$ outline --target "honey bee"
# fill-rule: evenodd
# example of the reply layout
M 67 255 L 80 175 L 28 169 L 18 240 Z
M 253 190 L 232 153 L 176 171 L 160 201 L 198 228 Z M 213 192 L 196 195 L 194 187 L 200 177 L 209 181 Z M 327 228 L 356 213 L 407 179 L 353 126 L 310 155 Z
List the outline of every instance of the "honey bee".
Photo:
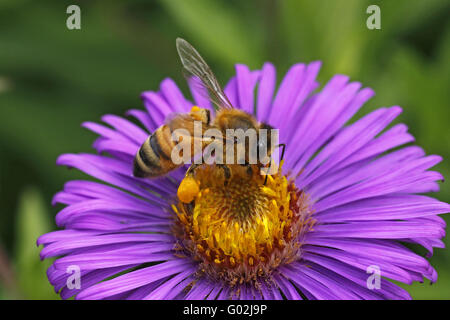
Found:
M 201 121 L 203 128 L 208 129 L 210 121 L 210 110 L 194 106 L 190 112 L 185 114 L 176 114 L 166 119 L 165 123 L 154 131 L 145 141 L 139 149 L 134 159 L 133 174 L 136 177 L 143 177 L 154 178 L 162 176 L 181 166 L 183 164 L 176 164 L 172 161 L 171 154 L 176 145 L 172 138 L 173 131 L 177 129 L 186 129 L 193 138 L 194 134 L 194 121 Z M 192 150 L 194 147 L 195 139 L 192 139 Z
M 207 92 L 209 100 L 213 103 L 216 112 L 215 117 L 211 119 L 210 110 L 194 106 L 189 113 L 176 114 L 166 119 L 165 123 L 149 136 L 138 151 L 134 160 L 134 177 L 157 177 L 162 176 L 181 166 L 183 164 L 175 165 L 171 159 L 171 153 L 176 144 L 172 140 L 172 132 L 177 129 L 186 129 L 193 138 L 191 143 L 194 143 L 193 130 L 195 121 L 201 121 L 203 132 L 211 128 L 218 129 L 225 137 L 228 129 L 241 129 L 245 131 L 252 129 L 259 133 L 261 129 L 272 130 L 270 125 L 257 121 L 255 117 L 244 111 L 234 108 L 225 94 L 211 69 L 193 46 L 183 39 L 177 37 L 176 44 L 177 50 L 185 72 L 192 79 L 197 80 L 198 84 L 202 86 L 203 92 Z M 266 139 L 257 139 L 257 148 L 266 148 L 269 157 L 273 146 L 269 134 Z M 248 161 L 248 152 L 245 152 L 246 156 L 245 161 L 241 165 L 247 167 L 248 174 L 252 174 L 253 170 Z M 226 179 L 232 175 L 229 165 L 222 165 Z M 192 163 L 185 176 L 192 174 L 198 165 Z M 202 143 L 202 151 L 212 141 L 204 139 Z M 283 158 L 285 144 L 279 144 L 283 149 L 281 159 Z M 258 162 L 256 167 L 261 167 L 264 165 Z M 192 152 L 192 158 L 198 154 Z M 247 148 L 248 143 L 244 142 Z

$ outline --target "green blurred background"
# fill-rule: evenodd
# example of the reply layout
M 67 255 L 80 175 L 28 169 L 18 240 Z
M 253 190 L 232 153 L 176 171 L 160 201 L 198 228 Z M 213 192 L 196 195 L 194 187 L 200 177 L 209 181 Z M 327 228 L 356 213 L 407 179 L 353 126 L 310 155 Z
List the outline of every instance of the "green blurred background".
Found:
M 53 194 L 62 188 L 64 181 L 87 177 L 78 172 L 55 166 L 57 155 L 70 152 L 92 152 L 91 144 L 96 136 L 79 126 L 84 120 L 97 121 L 105 113 L 123 114 L 127 109 L 142 107 L 139 95 L 143 90 L 157 90 L 161 79 L 171 76 L 187 92 L 175 48 L 175 37 L 185 37 L 203 53 L 223 84 L 234 73 L 234 63 L 245 63 L 254 69 L 260 68 L 265 61 L 272 61 L 277 67 L 279 80 L 292 63 L 322 60 L 323 66 L 319 78 L 322 84 L 335 73 L 349 74 L 351 78 L 375 89 L 377 94 L 358 115 L 363 114 L 380 106 L 401 105 L 405 110 L 398 120 L 406 123 L 419 144 L 430 154 L 441 154 L 447 161 L 450 157 L 449 103 L 450 47 L 450 3 L 445 0 L 402 0 L 390 1 L 332 0 L 328 1 L 270 0 L 220 0 L 94 1 L 0 0 L 0 299 L 58 299 L 46 279 L 45 270 L 49 262 L 40 262 L 35 242 L 37 235 L 56 229 L 53 219 L 60 207 L 52 208 L 50 202 Z M 450 299 L 450 250 L 437 249 L 431 261 L 439 273 L 438 282 L 430 287 L 429 282 L 406 286 L 415 299 Z M 66 7 L 77 3 L 81 8 L 81 30 L 67 30 L 66 25 Z M 381 30 L 368 30 L 366 26 L 366 9 L 372 3 L 381 7 Z M 447 182 L 435 197 L 450 202 L 450 188 Z M 444 160 L 437 168 L 448 178 L 450 174 L 450 163 Z

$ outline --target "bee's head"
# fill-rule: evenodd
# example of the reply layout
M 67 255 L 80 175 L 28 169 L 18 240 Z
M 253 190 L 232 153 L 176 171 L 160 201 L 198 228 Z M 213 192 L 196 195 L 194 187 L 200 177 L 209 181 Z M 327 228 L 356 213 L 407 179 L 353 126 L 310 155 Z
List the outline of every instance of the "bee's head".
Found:
M 271 137 L 272 139 L 272 134 L 271 132 L 274 128 L 268 124 L 262 123 L 259 130 L 260 130 L 258 137 L 258 154 L 262 154 L 260 152 L 260 150 L 266 151 L 265 152 L 270 156 L 272 149 L 272 144 Z M 266 130 L 266 134 L 262 136 L 261 131 L 262 129 Z

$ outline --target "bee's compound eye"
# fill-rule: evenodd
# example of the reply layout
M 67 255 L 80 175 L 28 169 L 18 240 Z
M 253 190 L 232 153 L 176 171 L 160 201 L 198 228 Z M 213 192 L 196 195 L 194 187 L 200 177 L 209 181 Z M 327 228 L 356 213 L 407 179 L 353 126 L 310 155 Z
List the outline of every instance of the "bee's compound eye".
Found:
M 265 140 L 266 139 L 262 139 L 258 141 L 257 148 L 259 154 L 263 153 L 267 153 L 270 152 L 270 148 Z
M 180 201 L 184 203 L 189 203 L 193 201 L 200 191 L 199 188 L 198 182 L 192 177 L 187 177 L 182 180 L 182 181 L 179 186 L 177 193 L 177 195 Z
M 266 147 L 266 141 L 262 139 L 261 138 L 258 142 L 258 146 L 259 148 L 263 148 Z

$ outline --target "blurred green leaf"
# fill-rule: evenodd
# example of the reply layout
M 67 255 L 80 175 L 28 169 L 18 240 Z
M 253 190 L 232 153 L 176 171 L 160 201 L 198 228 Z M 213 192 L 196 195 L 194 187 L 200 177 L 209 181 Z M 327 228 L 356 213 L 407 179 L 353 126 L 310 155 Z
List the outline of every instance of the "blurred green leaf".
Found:
M 17 280 L 20 292 L 26 299 L 54 299 L 58 298 L 52 287 L 48 282 L 46 275 L 46 271 L 52 261 L 40 261 L 39 256 L 39 249 L 36 245 L 36 239 L 41 235 L 51 230 L 46 211 L 46 206 L 39 192 L 34 188 L 28 188 L 21 194 L 19 209 L 17 215 L 17 222 L 15 252 L 15 269 L 17 276 Z
M 411 285 L 401 284 L 399 285 L 410 293 L 413 299 L 418 299 L 423 300 L 427 299 L 442 300 L 446 300 L 450 299 L 450 290 L 448 290 L 448 283 L 450 283 L 450 273 L 446 266 L 447 264 L 441 262 L 433 264 L 436 270 L 438 270 L 438 279 L 436 283 L 432 284 L 427 280 L 424 281 L 424 283 L 420 283 L 416 282 Z
M 438 12 L 448 9 L 448 0 L 436 0 L 414 1 L 379 1 L 368 0 L 367 3 L 379 4 L 382 14 L 382 29 L 390 33 L 401 33 L 413 29 L 417 29 L 418 25 L 422 24 L 435 17 Z
M 174 18 L 176 22 L 183 28 L 183 33 L 187 34 L 187 40 L 193 43 L 200 43 L 209 53 L 213 54 L 230 65 L 237 63 L 245 63 L 255 66 L 261 65 L 261 44 L 257 42 L 258 38 L 256 35 L 249 35 L 251 31 L 245 21 L 245 17 L 240 15 L 233 6 L 226 6 L 224 2 L 204 0 L 181 1 L 175 0 L 159 0 Z
M 25 297 L 54 297 L 44 271 L 48 262 L 40 263 L 34 242 L 37 235 L 55 228 L 48 225 L 58 209 L 45 206 L 66 180 L 86 177 L 76 170 L 56 167 L 55 160 L 59 154 L 69 152 L 92 152 L 91 144 L 96 135 L 79 127 L 82 121 L 98 121 L 102 114 L 111 113 L 122 115 L 129 108 L 143 108 L 139 95 L 143 90 L 158 90 L 160 81 L 166 77 L 173 77 L 182 89 L 186 89 L 175 47 L 175 37 L 184 37 L 199 48 L 223 84 L 233 72 L 233 64 L 240 62 L 257 69 L 265 59 L 274 62 L 277 68 L 278 83 L 292 63 L 320 60 L 324 63 L 318 77 L 322 85 L 336 73 L 348 74 L 352 80 L 373 88 L 377 93 L 356 116 L 382 106 L 399 105 L 405 110 L 398 121 L 407 123 L 418 144 L 428 153 L 441 154 L 445 160 L 435 168 L 448 179 L 450 175 L 450 133 L 448 108 L 450 75 L 450 27 L 447 16 L 450 5 L 447 0 L 401 0 L 391 1 L 369 0 L 326 0 L 316 1 L 294 0 L 218 0 L 98 1 L 80 2 L 82 13 L 82 30 L 70 31 L 65 27 L 66 9 L 71 1 L 52 1 L 9 0 L 0 2 L 0 189 L 0 238 L 7 254 L 16 257 L 17 271 Z M 450 249 L 437 249 L 432 261 L 440 276 L 436 285 L 416 284 L 407 287 L 415 298 L 437 298 L 447 296 L 450 278 L 445 272 L 450 264 Z M 376 3 L 381 7 L 382 30 L 366 29 L 366 7 Z M 442 183 L 442 191 L 433 196 L 450 202 L 450 184 Z M 11 297 L 11 293 L 0 288 L 0 297 Z M 32 189 L 22 190 L 29 185 L 39 186 L 39 191 Z M 34 230 L 35 234 L 23 239 L 30 232 L 24 229 Z
M 288 53 L 291 58 L 292 62 L 301 61 L 322 60 L 324 64 L 321 74 L 324 78 L 328 78 L 335 73 L 343 73 L 352 74 L 356 71 L 364 53 L 364 46 L 371 38 L 361 36 L 365 29 L 365 11 L 364 2 L 357 0 L 347 0 L 343 6 L 341 1 L 317 1 L 313 2 L 305 1 L 288 0 L 280 2 L 280 19 L 289 49 Z

